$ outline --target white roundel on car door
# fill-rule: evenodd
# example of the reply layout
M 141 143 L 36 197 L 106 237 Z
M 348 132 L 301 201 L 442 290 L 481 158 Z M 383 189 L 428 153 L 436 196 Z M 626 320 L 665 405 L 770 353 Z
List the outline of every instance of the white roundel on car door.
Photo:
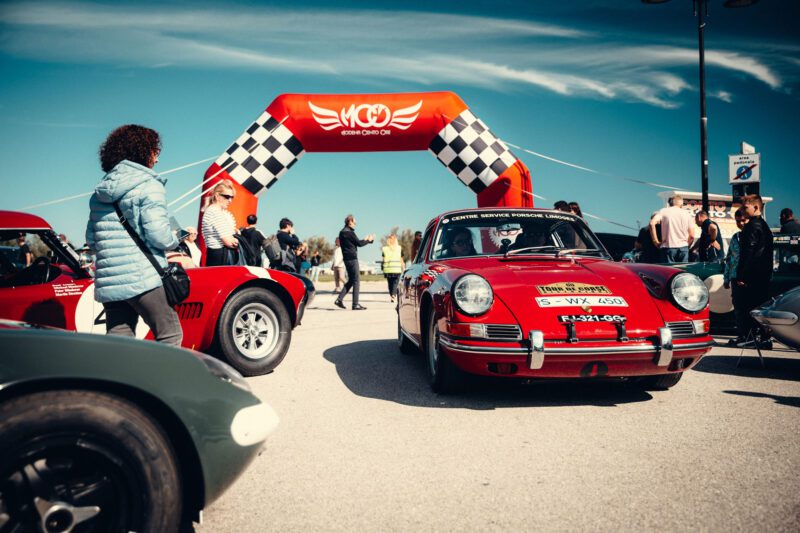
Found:
M 722 274 L 715 274 L 705 279 L 704 283 L 708 289 L 709 293 L 709 308 L 711 312 L 718 314 L 724 314 L 734 311 L 730 289 L 724 288 L 724 280 Z

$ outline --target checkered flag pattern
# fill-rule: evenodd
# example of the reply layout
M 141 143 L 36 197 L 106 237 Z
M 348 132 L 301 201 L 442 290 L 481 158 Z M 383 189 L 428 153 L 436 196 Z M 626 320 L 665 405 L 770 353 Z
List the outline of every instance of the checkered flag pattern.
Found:
M 265 111 L 216 161 L 234 180 L 257 196 L 276 182 L 305 152 L 300 142 L 289 129 Z
M 504 143 L 492 134 L 488 127 L 467 109 L 462 112 L 436 135 L 429 145 L 429 150 L 452 172 L 466 185 L 476 193 L 480 193 L 492 183 L 508 168 L 518 160 Z

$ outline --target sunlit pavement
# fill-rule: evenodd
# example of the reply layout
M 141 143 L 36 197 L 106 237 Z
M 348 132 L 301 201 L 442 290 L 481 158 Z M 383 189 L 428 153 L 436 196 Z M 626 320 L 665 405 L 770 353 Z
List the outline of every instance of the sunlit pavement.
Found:
M 256 394 L 275 408 L 282 420 L 278 430 L 267 439 L 266 448 L 240 480 L 206 511 L 200 532 L 325 531 L 508 531 L 515 530 L 602 531 L 796 531 L 800 515 L 800 354 L 781 346 L 764 353 L 764 369 L 754 351 L 717 347 L 671 391 L 647 392 L 619 383 L 550 383 L 525 385 L 486 383 L 467 395 L 441 398 L 429 391 L 422 357 L 401 355 L 395 346 L 396 316 L 383 282 L 362 283 L 363 312 L 333 307 L 332 283 L 322 283 L 285 360 L 273 374 L 248 380 Z

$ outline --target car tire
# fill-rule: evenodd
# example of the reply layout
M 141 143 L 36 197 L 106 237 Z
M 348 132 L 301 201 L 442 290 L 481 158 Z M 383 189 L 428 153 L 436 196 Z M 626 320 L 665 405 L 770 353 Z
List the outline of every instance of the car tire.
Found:
M 179 530 L 182 517 L 182 488 L 176 456 L 169 440 L 157 422 L 133 403 L 113 395 L 83 390 L 64 390 L 34 393 L 12 399 L 0 405 L 0 509 L 9 531 L 70 530 L 71 521 L 79 531 L 106 532 L 148 531 L 175 532 Z
M 685 372 L 677 372 L 675 373 L 665 374 L 643 377 L 640 382 L 643 389 L 648 390 L 666 390 L 676 385 L 681 379 L 684 373 Z
M 426 336 L 425 349 L 427 357 L 427 365 L 431 388 L 435 392 L 442 395 L 448 395 L 463 391 L 466 375 L 452 363 L 447 355 L 441 351 L 439 344 L 439 330 L 435 314 L 431 312 L 428 317 L 426 328 Z
M 217 334 L 222 355 L 228 363 L 245 376 L 263 375 L 273 371 L 281 362 L 287 353 L 291 340 L 292 330 L 289 315 L 282 301 L 272 292 L 263 288 L 251 287 L 236 293 L 225 303 L 218 322 Z
M 416 346 L 409 340 L 407 336 L 403 334 L 400 324 L 399 314 L 398 312 L 397 325 L 397 342 L 398 348 L 401 353 L 405 355 L 410 355 L 418 353 Z

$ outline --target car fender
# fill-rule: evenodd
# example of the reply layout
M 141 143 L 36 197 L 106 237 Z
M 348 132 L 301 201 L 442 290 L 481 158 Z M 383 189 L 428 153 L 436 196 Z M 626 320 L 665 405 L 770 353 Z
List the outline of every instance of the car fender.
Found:
M 192 280 L 192 292 L 185 302 L 177 307 L 180 315 L 184 307 L 197 302 L 202 303 L 204 309 L 201 316 L 205 318 L 200 321 L 190 321 L 181 316 L 185 335 L 196 338 L 195 348 L 204 350 L 213 343 L 216 332 L 216 326 L 225 304 L 235 293 L 249 287 L 261 287 L 276 294 L 286 306 L 293 326 L 297 326 L 298 310 L 305 295 L 305 287 L 302 281 L 286 273 L 260 267 L 228 266 L 230 267 L 206 267 L 187 270 Z

